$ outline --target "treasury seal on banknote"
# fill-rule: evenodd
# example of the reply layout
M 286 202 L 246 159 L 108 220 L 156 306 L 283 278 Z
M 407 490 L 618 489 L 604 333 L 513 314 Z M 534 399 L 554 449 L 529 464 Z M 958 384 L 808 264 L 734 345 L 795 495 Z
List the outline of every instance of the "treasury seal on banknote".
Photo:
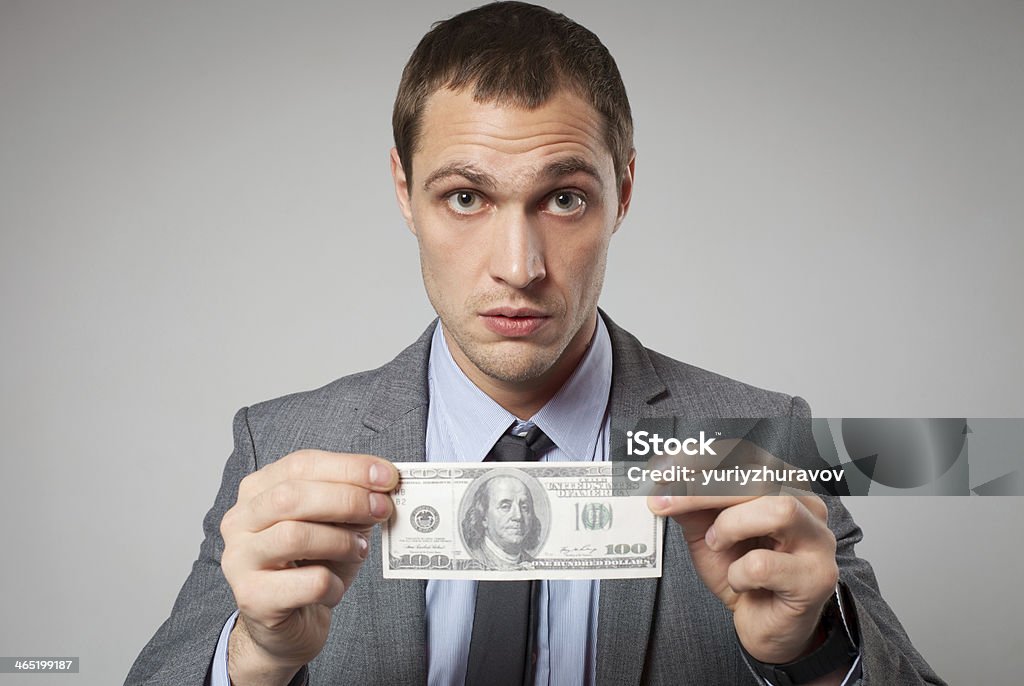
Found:
M 422 505 L 414 509 L 410 517 L 410 522 L 417 532 L 422 533 L 429 533 L 435 530 L 438 526 L 440 517 L 438 511 L 434 508 L 428 505 Z

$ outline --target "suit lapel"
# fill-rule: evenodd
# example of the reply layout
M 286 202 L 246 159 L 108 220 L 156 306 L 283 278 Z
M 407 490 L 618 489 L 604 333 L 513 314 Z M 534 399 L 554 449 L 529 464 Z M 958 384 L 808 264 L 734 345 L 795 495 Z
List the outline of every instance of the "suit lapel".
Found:
M 355 441 L 356 449 L 397 462 L 424 461 L 428 405 L 427 370 L 431 336 L 436 325 L 432 324 L 418 340 L 382 369 L 368 396 L 368 403 L 361 417 L 363 429 Z M 377 661 L 370 669 L 382 678 L 379 683 L 425 684 L 427 679 L 425 616 L 425 581 L 390 579 L 385 581 L 382 577 L 382 550 L 379 527 L 375 527 L 370 555 L 363 568 L 369 567 L 374 581 L 368 605 L 371 609 L 369 635 L 385 637 L 389 650 L 380 650 L 368 659 Z
M 602 580 L 600 588 L 596 681 L 599 685 L 638 684 L 642 679 L 659 578 Z M 613 350 L 613 374 L 609 411 L 612 418 L 650 418 L 658 415 L 653 403 L 668 390 L 655 370 L 647 352 L 636 338 L 618 327 L 602 312 L 611 337 Z

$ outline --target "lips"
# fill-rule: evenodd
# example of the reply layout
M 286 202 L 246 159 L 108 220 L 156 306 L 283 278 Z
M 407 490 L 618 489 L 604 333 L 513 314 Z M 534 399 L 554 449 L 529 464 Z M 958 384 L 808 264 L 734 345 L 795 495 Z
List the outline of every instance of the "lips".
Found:
M 525 307 L 511 307 L 503 306 L 489 309 L 481 313 L 484 316 L 525 317 L 545 317 L 546 315 L 543 311 L 538 309 Z
M 532 308 L 498 307 L 479 313 L 484 324 L 489 330 L 504 337 L 515 338 L 527 336 L 533 333 L 547 323 L 549 316 L 542 311 Z

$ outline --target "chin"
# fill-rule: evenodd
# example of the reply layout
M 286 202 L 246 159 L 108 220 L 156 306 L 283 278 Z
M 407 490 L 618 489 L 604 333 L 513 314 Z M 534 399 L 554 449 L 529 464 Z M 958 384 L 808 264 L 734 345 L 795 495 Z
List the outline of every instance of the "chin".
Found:
M 506 383 L 521 383 L 540 378 L 552 368 L 558 356 L 539 355 L 535 354 L 531 356 L 511 354 L 503 354 L 498 350 L 493 354 L 486 354 L 475 351 L 467 356 L 473 364 L 485 374 L 490 377 Z
M 546 332 L 542 340 L 527 338 L 495 340 L 490 331 L 473 331 L 472 326 L 457 328 L 445 325 L 446 331 L 450 333 L 459 349 L 472 365 L 488 377 L 504 383 L 520 384 L 541 378 L 553 368 L 564 352 L 569 341 L 560 339 L 554 331 Z

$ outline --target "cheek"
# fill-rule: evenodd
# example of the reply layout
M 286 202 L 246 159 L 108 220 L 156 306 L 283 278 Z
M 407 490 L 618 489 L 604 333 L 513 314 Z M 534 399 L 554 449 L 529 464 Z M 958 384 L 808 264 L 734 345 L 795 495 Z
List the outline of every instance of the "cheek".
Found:
M 480 238 L 472 232 L 457 226 L 452 226 L 442 218 L 429 211 L 416 213 L 417 238 L 421 257 L 425 268 L 429 269 L 435 281 L 465 285 L 472 272 L 478 268 L 481 247 L 475 244 L 474 239 Z
M 456 267 L 460 262 L 459 251 L 460 247 L 457 242 L 452 240 L 443 228 L 431 223 L 428 218 L 418 218 L 416 222 L 417 228 L 417 239 L 422 270 L 426 285 L 436 291 L 432 296 L 448 296 L 453 285 L 457 285 L 459 281 Z
M 558 271 L 563 275 L 564 288 L 569 291 L 574 299 L 580 302 L 584 302 L 593 297 L 595 289 L 599 289 L 603 279 L 607 256 L 608 242 L 604 240 L 577 243 L 564 251 L 565 257 Z
M 439 226 L 435 219 L 430 216 L 418 216 L 416 220 L 417 231 L 417 239 L 419 243 L 421 255 L 432 260 L 438 260 L 445 254 L 451 241 L 443 226 Z

